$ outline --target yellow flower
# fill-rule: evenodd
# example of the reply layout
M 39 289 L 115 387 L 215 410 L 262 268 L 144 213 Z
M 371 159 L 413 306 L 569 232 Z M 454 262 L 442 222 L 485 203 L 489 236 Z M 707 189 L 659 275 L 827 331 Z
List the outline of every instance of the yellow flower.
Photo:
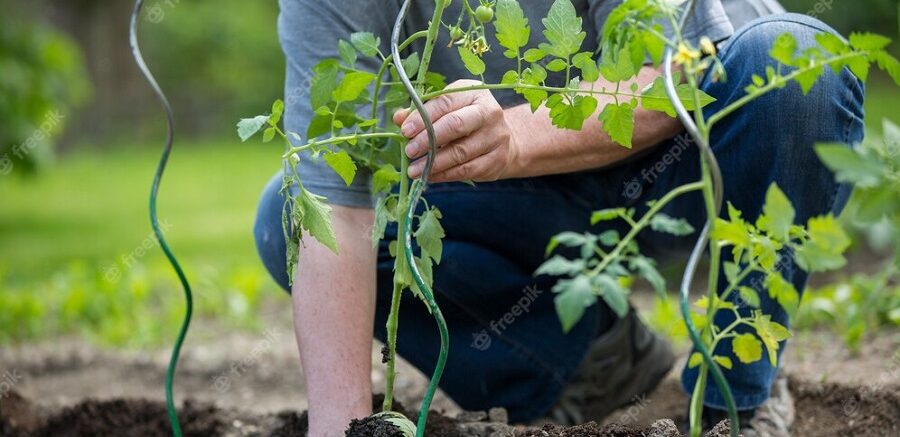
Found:
M 700 58 L 701 54 L 700 52 L 694 49 L 689 48 L 686 44 L 680 43 L 676 54 L 674 58 L 675 64 L 682 65 L 690 63 Z
M 700 41 L 700 46 L 703 53 L 709 55 L 716 55 L 716 48 L 712 41 L 707 37 L 703 36 Z

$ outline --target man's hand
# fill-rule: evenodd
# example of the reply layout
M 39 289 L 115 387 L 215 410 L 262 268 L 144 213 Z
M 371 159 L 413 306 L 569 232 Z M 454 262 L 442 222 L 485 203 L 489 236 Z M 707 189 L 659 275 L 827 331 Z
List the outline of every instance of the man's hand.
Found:
M 430 181 L 441 182 L 468 180 L 484 182 L 497 180 L 509 176 L 511 168 L 516 165 L 518 152 L 516 139 L 503 109 L 489 90 L 475 90 L 463 92 L 446 94 L 427 102 L 425 106 L 433 122 L 439 149 L 436 156 Z M 394 113 L 394 122 L 401 127 L 402 134 L 410 139 L 405 154 L 415 161 L 409 166 L 408 175 L 412 178 L 419 178 L 423 172 L 428 145 L 428 138 L 420 113 L 403 110 Z M 457 88 L 481 84 L 474 80 L 458 80 L 447 87 Z

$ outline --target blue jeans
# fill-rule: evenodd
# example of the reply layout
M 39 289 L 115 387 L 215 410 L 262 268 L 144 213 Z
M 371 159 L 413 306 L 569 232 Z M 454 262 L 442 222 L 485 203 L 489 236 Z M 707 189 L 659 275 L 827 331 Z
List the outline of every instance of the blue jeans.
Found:
M 588 225 L 591 211 L 622 206 L 644 209 L 647 201 L 657 199 L 676 186 L 700 179 L 698 151 L 679 136 L 660 145 L 652 152 L 611 169 L 480 184 L 474 187 L 459 183 L 435 184 L 426 193 L 427 202 L 441 209 L 446 233 L 443 262 L 435 269 L 435 291 L 450 328 L 451 352 L 441 387 L 465 409 L 480 410 L 495 406 L 507 407 L 512 421 L 537 419 L 552 406 L 582 360 L 590 343 L 614 324 L 617 316 L 603 303 L 591 307 L 570 333 L 563 334 L 553 304 L 554 277 L 532 275 L 544 259 L 544 248 L 552 236 L 563 231 L 599 233 L 604 230 Z M 760 213 L 768 186 L 775 182 L 794 203 L 798 223 L 820 214 L 839 213 L 849 196 L 851 187 L 836 183 L 832 174 L 822 165 L 811 147 L 818 142 L 859 143 L 863 138 L 863 86 L 847 69 L 838 74 L 827 71 L 806 97 L 796 83 L 762 97 L 719 123 L 713 131 L 710 140 L 724 172 L 726 200 L 736 205 L 750 222 Z M 766 66 L 774 63 L 767 54 L 778 34 L 791 32 L 802 48 L 814 43 L 815 33 L 834 31 L 815 19 L 793 14 L 761 18 L 741 28 L 722 48 L 721 57 L 728 74 L 728 82 L 703 81 L 702 89 L 719 100 L 704 110 L 711 114 L 743 96 L 753 74 L 764 75 Z M 401 307 L 398 348 L 400 354 L 428 375 L 432 371 L 438 352 L 438 334 L 431 316 L 423 304 L 406 292 Z M 255 231 L 262 260 L 281 286 L 287 289 L 284 243 L 281 228 L 282 200 L 278 193 L 281 178 L 278 174 L 264 190 Z M 741 409 L 751 409 L 766 401 L 777 370 L 765 359 L 749 365 L 736 363 L 726 374 Z M 384 326 L 390 303 L 393 262 L 386 243 L 396 237 L 396 227 L 390 227 L 378 255 L 378 292 L 375 337 L 385 340 Z M 683 254 L 692 246 L 695 236 L 677 237 L 646 231 L 639 241 L 643 251 L 658 254 Z M 685 218 L 699 229 L 706 219 L 701 195 L 693 192 L 668 206 L 665 214 Z M 802 291 L 808 275 L 788 261 L 781 266 L 783 275 Z M 781 323 L 788 324 L 786 312 L 762 292 L 762 310 Z M 713 383 L 706 393 L 707 406 L 723 408 L 722 397 Z M 696 370 L 683 372 L 684 388 L 690 392 L 696 379 Z M 750 277 L 747 284 L 758 285 L 759 278 Z

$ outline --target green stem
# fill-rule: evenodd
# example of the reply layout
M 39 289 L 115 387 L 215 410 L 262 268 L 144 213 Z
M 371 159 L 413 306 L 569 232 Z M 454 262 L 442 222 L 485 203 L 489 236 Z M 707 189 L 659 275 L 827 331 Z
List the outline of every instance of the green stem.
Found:
M 699 190 L 703 188 L 702 182 L 694 182 L 677 187 L 668 193 L 653 205 L 644 215 L 639 221 L 634 224 L 632 228 L 611 252 L 594 268 L 590 271 L 589 275 L 596 275 L 603 271 L 613 260 L 617 259 L 626 246 L 649 224 L 652 217 L 663 209 L 670 202 L 681 195 L 689 192 Z
M 716 123 L 757 98 L 769 92 L 782 87 L 789 82 L 799 76 L 814 69 L 823 67 L 831 64 L 848 60 L 856 57 L 867 56 L 868 52 L 852 52 L 822 61 L 815 61 L 805 67 L 796 69 L 786 76 L 777 77 L 769 83 L 760 88 L 752 94 L 748 94 L 737 100 L 710 117 L 708 121 L 708 127 L 712 127 Z
M 386 367 L 386 378 L 382 411 L 386 412 L 392 410 L 393 400 L 393 392 L 395 376 L 396 350 L 396 345 L 399 317 L 399 309 L 403 287 L 399 282 L 395 281 L 392 295 L 391 308 L 386 327 L 387 334 L 386 345 L 388 351 Z
M 424 94 L 422 98 L 426 101 L 433 99 L 442 95 L 477 90 L 507 90 L 511 89 L 540 90 L 559 93 L 568 93 L 589 94 L 628 97 L 655 100 L 669 100 L 664 96 L 648 96 L 627 92 L 613 92 L 602 90 L 588 90 L 580 88 L 556 87 L 518 83 L 513 83 L 509 84 L 483 84 L 454 88 L 448 88 Z
M 699 371 L 699 376 L 693 390 L 689 406 L 690 437 L 700 437 L 702 430 L 702 413 L 704 393 L 707 381 L 708 369 L 707 363 L 703 361 L 700 366 Z
M 407 138 L 398 133 L 386 132 L 380 132 L 378 133 L 374 133 L 356 134 L 334 137 L 323 140 L 310 142 L 304 145 L 290 148 L 283 156 L 283 158 L 288 158 L 291 154 L 296 153 L 319 146 L 346 142 L 354 140 L 365 139 L 384 138 L 403 140 Z

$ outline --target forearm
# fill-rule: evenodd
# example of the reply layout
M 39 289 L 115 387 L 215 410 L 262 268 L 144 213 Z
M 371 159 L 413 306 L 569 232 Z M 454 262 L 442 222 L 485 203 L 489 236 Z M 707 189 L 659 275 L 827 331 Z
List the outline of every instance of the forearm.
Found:
M 512 134 L 516 143 L 516 156 L 504 177 L 516 178 L 575 172 L 606 167 L 676 135 L 683 128 L 679 122 L 663 113 L 636 108 L 633 147 L 629 149 L 615 143 L 603 131 L 598 116 L 606 104 L 613 102 L 613 97 L 600 95 L 598 109 L 585 123 L 581 131 L 565 130 L 553 126 L 547 108 L 543 106 L 533 114 L 528 104 L 505 109 L 506 116 L 513 130 Z M 659 71 L 646 66 L 633 81 L 642 89 L 660 75 Z M 594 84 L 594 88 L 615 89 L 614 85 L 602 79 Z M 630 89 L 631 82 L 620 85 L 620 89 Z
M 371 210 L 341 207 L 334 207 L 333 218 L 339 246 L 339 257 L 311 238 L 304 238 L 305 247 L 301 247 L 298 266 L 293 286 L 294 325 L 300 352 L 309 403 L 310 437 L 341 436 L 351 419 L 364 417 L 372 413 L 371 392 L 371 349 L 373 333 L 376 276 L 375 271 L 376 256 L 369 239 L 363 237 L 372 224 L 373 214 Z

